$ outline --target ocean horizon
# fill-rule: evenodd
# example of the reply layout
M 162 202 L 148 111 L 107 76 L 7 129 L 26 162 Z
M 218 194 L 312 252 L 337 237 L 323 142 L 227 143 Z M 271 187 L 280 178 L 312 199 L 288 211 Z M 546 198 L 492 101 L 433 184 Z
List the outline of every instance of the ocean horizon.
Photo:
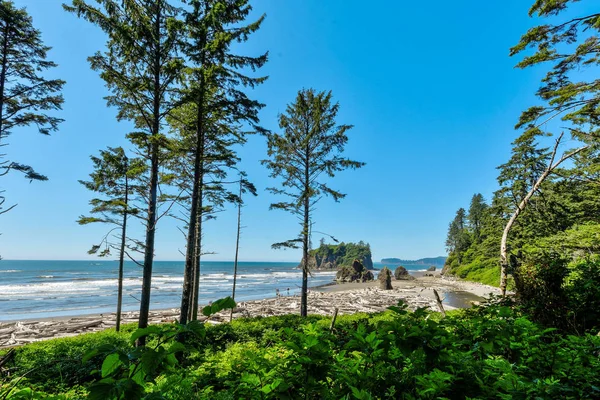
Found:
M 71 316 L 114 312 L 116 308 L 117 294 L 118 261 L 105 260 L 0 260 L 0 321 Z M 244 261 L 238 263 L 238 275 L 236 287 L 236 301 L 257 300 L 276 296 L 277 289 L 283 295 L 295 295 L 300 292 L 301 272 L 297 267 L 299 262 Z M 154 261 L 150 309 L 154 310 L 180 307 L 184 261 Z M 200 303 L 204 304 L 231 295 L 234 263 L 229 261 L 202 261 L 201 266 Z M 132 261 L 125 261 L 123 311 L 138 311 L 142 280 L 142 268 Z M 320 286 L 334 281 L 336 271 L 313 272 L 309 279 L 309 287 Z M 406 265 L 409 271 L 423 270 L 423 265 Z M 376 269 L 384 267 L 382 263 L 374 263 Z

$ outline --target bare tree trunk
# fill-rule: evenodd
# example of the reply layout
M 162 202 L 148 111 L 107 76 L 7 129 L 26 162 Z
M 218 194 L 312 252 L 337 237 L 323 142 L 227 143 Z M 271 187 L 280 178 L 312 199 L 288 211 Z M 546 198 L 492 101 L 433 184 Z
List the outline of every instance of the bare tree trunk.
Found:
M 235 302 L 235 297 L 237 274 L 238 263 L 239 247 L 241 226 L 241 218 L 242 196 L 242 185 L 243 183 L 241 175 L 240 177 L 239 198 L 238 209 L 237 226 L 236 245 L 234 263 L 233 283 L 232 294 L 232 298 Z M 230 322 L 232 321 L 233 309 L 231 309 L 230 314 Z
M 512 227 L 520 214 L 525 208 L 530 200 L 545 180 L 561 163 L 588 148 L 589 148 L 589 145 L 584 146 L 563 155 L 558 161 L 554 162 L 557 153 L 558 147 L 562 139 L 563 135 L 562 133 L 557 139 L 550 160 L 546 169 L 537 180 L 531 189 L 522 200 L 507 223 L 504 229 L 501 241 L 500 252 L 500 263 L 501 267 L 500 286 L 502 296 L 506 296 L 507 278 L 508 272 L 507 274 L 509 260 L 508 259 L 507 241 L 509 233 Z
M 185 266 L 184 269 L 184 278 L 182 294 L 182 300 L 180 312 L 180 323 L 185 325 L 192 315 L 195 281 L 195 271 L 197 270 L 195 253 L 197 240 L 197 232 L 198 200 L 200 193 L 200 188 L 199 181 L 201 173 L 202 161 L 201 153 L 204 146 L 202 133 L 203 129 L 203 109 L 202 105 L 204 100 L 203 80 L 200 81 L 200 93 L 198 101 L 197 120 L 198 122 L 194 164 L 193 185 L 190 214 L 188 226 Z
M 196 223 L 196 239 L 194 255 L 195 253 L 195 267 L 194 286 L 192 304 L 192 311 L 191 320 L 197 320 L 199 304 L 199 296 L 201 272 L 201 251 L 202 229 L 202 216 L 203 198 L 202 194 L 203 180 L 203 171 L 200 178 L 200 194 L 198 198 L 199 204 L 199 210 Z
M 310 180 L 309 170 L 310 150 L 307 143 L 305 165 L 305 173 L 304 180 L 305 178 L 304 199 L 304 217 L 302 235 L 303 233 L 303 255 L 302 278 L 301 301 L 301 317 L 307 317 L 307 285 L 309 262 L 308 263 L 309 241 L 309 225 L 310 201 L 309 192 L 310 188 L 309 185 Z
M 5 87 L 7 70 L 7 62 L 9 39 L 9 26 L 7 22 L 4 29 L 2 45 L 3 55 L 1 63 L 0 78 L 0 142 L 2 138 L 3 120 L 4 96 Z
M 156 138 L 152 138 L 151 150 L 150 191 L 147 219 L 142 289 L 140 305 L 138 328 L 146 328 L 148 324 L 154 251 L 155 242 L 157 197 L 158 186 L 159 152 L 159 144 Z M 161 1 L 159 1 L 156 6 L 155 36 L 156 44 L 153 69 L 154 74 L 153 91 L 153 117 L 152 136 L 158 135 L 160 128 L 160 120 L 161 108 L 160 110 L 161 87 L 160 78 L 161 74 L 160 39 L 161 33 L 160 24 L 162 16 L 161 11 Z M 138 346 L 145 346 L 145 337 L 143 336 L 138 339 Z
M 125 206 L 123 215 L 122 226 L 122 233 L 119 260 L 118 283 L 118 295 L 116 317 L 116 331 L 119 332 L 120 330 L 122 307 L 123 287 L 124 258 L 125 253 L 126 237 L 127 224 L 128 210 L 128 194 L 129 188 L 127 172 L 128 165 L 126 160 L 126 164 L 125 187 L 125 197 L 124 204 Z

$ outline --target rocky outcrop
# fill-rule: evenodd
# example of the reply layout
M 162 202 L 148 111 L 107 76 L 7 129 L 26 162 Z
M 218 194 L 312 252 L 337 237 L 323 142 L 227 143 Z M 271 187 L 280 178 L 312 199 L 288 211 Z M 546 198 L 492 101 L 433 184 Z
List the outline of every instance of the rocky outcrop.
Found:
M 415 278 L 411 275 L 408 272 L 405 267 L 401 266 L 399 266 L 395 269 L 394 274 L 394 276 L 396 280 L 414 280 Z
M 436 266 L 430 266 L 427 270 L 428 272 L 432 272 L 436 271 Z
M 343 266 L 339 268 L 336 275 L 336 279 L 339 283 L 350 282 L 365 282 L 374 280 L 374 276 L 372 272 L 366 269 L 360 261 L 361 260 L 355 260 L 351 266 Z
M 379 273 L 378 278 L 380 289 L 385 290 L 393 290 L 391 281 L 392 275 L 391 271 L 386 267 L 384 267 Z
M 374 270 L 370 246 L 362 242 L 357 244 L 351 243 L 341 243 L 338 245 L 332 245 L 322 244 L 319 248 L 311 250 L 308 257 L 308 265 L 310 270 L 336 270 L 343 266 L 350 267 L 355 259 L 358 259 L 365 268 L 369 270 Z M 298 268 L 302 268 L 304 261 L 303 259 Z

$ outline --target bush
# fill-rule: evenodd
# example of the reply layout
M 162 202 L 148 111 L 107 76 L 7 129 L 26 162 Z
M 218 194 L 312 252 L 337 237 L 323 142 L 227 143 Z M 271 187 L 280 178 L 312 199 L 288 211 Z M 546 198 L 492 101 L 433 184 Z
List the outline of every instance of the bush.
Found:
M 540 255 L 518 267 L 515 276 L 515 280 L 520 301 L 524 309 L 535 320 L 547 326 L 555 327 L 570 332 L 580 332 L 592 329 L 600 329 L 600 259 L 597 257 L 582 259 L 573 262 L 566 258 L 555 255 Z
M 578 336 L 566 335 L 533 322 L 520 308 L 514 308 L 506 299 L 485 306 L 450 312 L 446 318 L 422 309 L 409 313 L 404 305 L 395 306 L 385 313 L 340 315 L 331 332 L 331 318 L 314 316 L 305 319 L 295 316 L 256 318 L 206 328 L 205 335 L 196 341 L 198 349 L 181 356 L 184 362 L 173 362 L 152 380 L 139 381 L 147 398 L 184 399 L 293 399 L 297 398 L 322 399 L 382 399 L 391 398 L 410 399 L 509 398 L 513 399 L 548 398 L 600 398 L 600 360 L 598 356 L 600 337 L 587 334 Z M 77 342 L 62 339 L 45 343 L 46 358 L 55 359 L 67 343 L 77 352 L 113 339 L 113 335 L 99 333 L 81 336 Z M 48 386 L 46 392 L 73 391 L 55 378 L 51 381 L 58 387 Z M 585 284 L 574 274 L 566 287 L 578 288 Z M 140 355 L 129 347 L 129 357 L 120 360 L 125 365 Z M 36 354 L 26 346 L 19 350 L 24 354 Z M 73 361 L 70 372 L 81 365 L 81 361 Z M 165 342 L 165 350 L 174 347 Z M 20 358 L 18 363 L 28 363 L 26 359 Z

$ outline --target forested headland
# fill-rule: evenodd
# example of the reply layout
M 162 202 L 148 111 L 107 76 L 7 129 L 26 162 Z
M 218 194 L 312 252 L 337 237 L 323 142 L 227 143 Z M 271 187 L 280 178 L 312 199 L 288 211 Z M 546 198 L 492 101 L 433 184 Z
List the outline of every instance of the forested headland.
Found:
M 118 121 L 128 121 L 135 129 L 123 133 L 128 148 L 108 144 L 91 156 L 93 171 L 79 182 L 93 195 L 88 213 L 76 222 L 106 227 L 106 233 L 90 246 L 90 255 L 119 257 L 116 329 L 0 349 L 0 400 L 9 399 L 364 399 L 600 399 L 600 78 L 600 12 L 583 13 L 576 3 L 597 4 L 593 1 L 535 0 L 529 14 L 537 19 L 510 51 L 518 68 L 536 67 L 545 72 L 537 92 L 537 102 L 515 117 L 517 134 L 510 158 L 498 168 L 498 188 L 488 200 L 478 193 L 458 211 L 448 227 L 444 275 L 427 278 L 435 294 L 435 307 L 411 307 L 403 300 L 384 309 L 371 305 L 367 293 L 390 293 L 395 282 L 386 268 L 385 288 L 361 286 L 361 295 L 350 298 L 369 313 L 310 315 L 310 301 L 322 295 L 308 291 L 308 279 L 314 268 L 351 265 L 355 259 L 372 268 L 370 244 L 362 242 L 311 247 L 315 209 L 325 197 L 340 202 L 347 195 L 336 189 L 336 176 L 367 164 L 343 156 L 352 131 L 331 91 L 300 88 L 287 105 L 279 104 L 278 131 L 265 130 L 258 114 L 265 106 L 253 90 L 268 79 L 261 71 L 269 59 L 268 50 L 246 55 L 243 44 L 262 27 L 266 15 L 251 20 L 251 0 L 69 0 L 62 8 L 105 36 L 105 46 L 89 56 L 89 65 L 107 85 L 106 105 L 115 109 Z M 271 178 L 272 210 L 296 219 L 295 233 L 272 245 L 273 249 L 293 248 L 303 251 L 297 297 L 285 298 L 294 307 L 289 315 L 233 319 L 234 310 L 239 312 L 236 291 L 244 200 L 258 191 L 241 165 L 238 151 L 250 135 L 262 135 L 267 151 L 260 158 Z M 13 0 L 0 0 L 0 146 L 7 146 L 6 136 L 25 127 L 45 135 L 60 129 L 63 80 L 45 77 L 55 66 L 30 15 Z M 149 324 L 150 298 L 153 290 L 156 232 L 167 217 L 179 223 L 183 258 L 181 300 L 176 319 Z M 228 205 L 237 210 L 232 295 L 201 305 L 201 278 L 207 225 Z M 500 293 L 463 310 L 446 307 L 435 286 L 452 276 L 498 286 Z M 136 262 L 143 274 L 136 324 L 120 324 L 124 259 Z M 0 176 L 19 173 L 31 181 L 47 181 L 46 175 L 11 157 L 10 146 L 0 156 Z M 0 191 L 0 215 L 13 209 L 8 192 Z M 407 280 L 416 298 L 423 291 Z M 131 224 L 140 226 L 142 234 L 132 235 Z M 2 334 L 11 335 L 16 328 L 10 326 Z

